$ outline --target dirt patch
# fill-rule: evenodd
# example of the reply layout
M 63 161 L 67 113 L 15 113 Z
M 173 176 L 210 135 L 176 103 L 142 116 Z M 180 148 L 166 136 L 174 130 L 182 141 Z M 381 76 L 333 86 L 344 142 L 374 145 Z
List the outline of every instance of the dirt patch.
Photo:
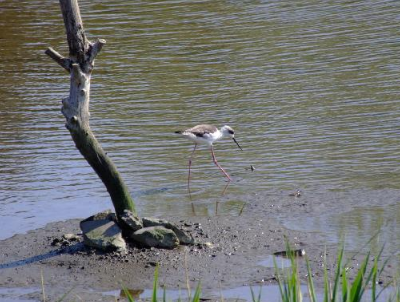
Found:
M 183 246 L 173 250 L 139 248 L 130 246 L 126 255 L 101 253 L 85 248 L 81 242 L 58 242 L 56 246 L 51 244 L 56 238 L 60 239 L 64 233 L 79 233 L 79 220 L 72 220 L 48 224 L 46 227 L 15 236 L 0 242 L 0 288 L 19 288 L 25 299 L 39 300 L 42 296 L 40 290 L 42 273 L 44 279 L 46 294 L 49 301 L 55 300 L 71 289 L 68 300 L 99 301 L 114 301 L 106 292 L 119 290 L 124 286 L 132 290 L 151 289 L 155 265 L 159 265 L 159 283 L 170 289 L 186 288 L 187 278 L 193 290 L 201 279 L 203 296 L 210 296 L 212 292 L 245 285 L 276 283 L 274 269 L 259 264 L 276 252 L 285 250 L 285 236 L 289 240 L 293 248 L 305 250 L 311 264 L 317 287 L 322 285 L 325 250 L 329 269 L 333 274 L 337 252 L 337 246 L 327 245 L 322 234 L 316 233 L 294 231 L 286 229 L 273 218 L 280 211 L 292 211 L 306 216 L 312 211 L 313 203 L 304 199 L 289 197 L 281 201 L 265 203 L 265 199 L 258 197 L 248 201 L 240 216 L 191 217 L 186 219 L 170 217 L 163 217 L 181 226 L 192 234 L 198 243 L 193 246 Z M 363 254 L 350 258 L 348 265 L 350 274 L 356 269 Z M 304 257 L 299 257 L 299 265 L 305 284 L 306 273 Z M 388 282 L 393 274 L 389 265 L 381 281 Z M 35 288 L 34 292 L 24 293 L 23 288 Z

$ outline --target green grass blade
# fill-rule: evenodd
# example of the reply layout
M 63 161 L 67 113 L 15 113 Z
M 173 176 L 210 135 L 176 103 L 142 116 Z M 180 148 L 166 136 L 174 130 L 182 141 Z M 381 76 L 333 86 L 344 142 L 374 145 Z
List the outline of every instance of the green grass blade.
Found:
M 60 298 L 55 301 L 57 302 L 62 302 L 72 291 L 75 287 L 73 287 L 65 293 Z
M 166 299 L 166 288 L 164 285 L 163 290 L 163 302 L 164 302 L 168 301 Z
M 261 294 L 262 288 L 260 287 L 259 293 L 257 298 L 255 295 L 252 287 L 250 287 L 252 299 L 252 302 L 261 302 Z
M 158 266 L 157 264 L 154 274 L 153 288 L 152 297 L 152 302 L 157 302 L 157 295 L 158 279 Z
M 181 290 L 179 287 L 179 296 L 177 302 L 181 302 L 182 301 L 181 298 Z M 165 288 L 165 287 L 164 286 L 164 288 Z
M 378 269 L 377 273 L 376 280 L 378 280 L 383 272 L 384 269 L 387 265 L 390 259 L 390 257 L 388 257 L 382 264 L 381 268 Z M 393 282 L 394 281 L 390 282 L 383 287 L 376 296 L 376 300 L 377 300 L 384 290 L 388 287 L 392 285 Z M 383 246 L 380 251 L 380 252 L 376 258 L 375 257 L 377 264 L 381 258 L 384 248 L 384 246 Z M 400 302 L 400 299 L 399 299 L 394 300 Z
M 307 272 L 308 274 L 307 278 L 308 280 L 308 290 L 310 298 L 310 302 L 317 302 L 316 297 L 315 289 L 312 276 L 312 273 L 309 262 L 308 257 L 306 257 Z
M 253 302 L 257 302 L 255 296 L 254 292 L 252 287 L 250 286 L 251 295 L 252 299 Z
M 294 258 L 293 264 L 294 262 L 291 272 L 291 281 L 293 292 L 292 290 L 293 296 L 293 301 L 296 302 L 301 302 L 302 300 L 302 296 L 300 284 L 300 280 L 298 272 L 297 262 L 296 262 L 294 254 L 292 254 L 293 260 Z
M 302 295 L 300 285 L 300 279 L 298 273 L 298 269 L 295 255 L 293 251 L 290 246 L 288 239 L 285 236 L 286 244 L 286 253 L 290 260 L 291 264 L 291 268 L 288 272 L 284 288 L 285 296 L 285 301 L 292 302 L 301 302 L 302 300 Z
M 201 283 L 199 282 L 196 288 L 192 302 L 200 302 L 201 290 Z
M 329 283 L 327 267 L 326 253 L 326 249 L 325 248 L 324 257 L 324 297 L 323 302 L 328 302 L 330 299 L 330 292 Z
M 359 254 L 360 254 L 362 250 L 366 247 L 380 234 L 381 230 L 378 230 L 365 244 L 360 247 L 358 251 L 353 254 L 350 258 L 347 259 L 349 259 L 347 263 L 346 262 L 345 266 L 348 266 L 350 261 L 350 259 L 356 258 L 355 257 Z
M 369 258 L 369 253 L 368 253 L 359 270 L 351 286 L 350 291 L 350 300 L 353 302 L 361 301 L 362 296 L 366 286 L 363 285 L 363 281 L 365 274 Z
M 334 302 L 336 301 L 336 296 L 338 293 L 340 276 L 341 274 L 342 261 L 344 252 L 344 248 L 342 247 L 339 252 L 337 261 L 337 265 L 334 282 L 334 286 L 332 292 L 332 296 L 331 301 Z
M 277 258 L 273 257 L 274 268 L 276 276 L 278 283 L 279 288 L 282 301 L 283 302 L 289 302 L 287 298 L 287 295 L 284 284 L 280 276 L 277 264 L 276 259 Z
M 378 273 L 378 269 L 377 258 L 375 258 L 374 263 L 372 270 L 373 273 L 372 278 L 372 289 L 371 287 L 372 300 L 370 301 L 376 301 L 377 297 L 376 292 L 376 288 Z
M 390 259 L 386 259 L 382 265 L 383 266 L 379 269 L 378 270 L 377 279 L 379 279 L 379 278 L 387 264 L 389 260 Z M 376 299 L 378 299 L 382 292 L 387 288 L 392 285 L 394 281 L 393 281 L 391 282 L 390 282 L 383 287 L 379 292 L 376 297 Z M 395 300 L 399 302 L 400 302 L 400 299 Z
M 258 300 L 256 301 L 261 302 L 261 297 L 262 289 L 260 285 L 259 295 L 258 296 Z
M 349 296 L 348 281 L 347 277 L 346 268 L 343 268 L 342 273 L 342 302 L 348 302 L 349 300 Z
M 126 287 L 123 287 L 123 291 L 125 296 L 128 300 L 130 302 L 134 302 L 134 300 L 130 292 L 129 291 Z

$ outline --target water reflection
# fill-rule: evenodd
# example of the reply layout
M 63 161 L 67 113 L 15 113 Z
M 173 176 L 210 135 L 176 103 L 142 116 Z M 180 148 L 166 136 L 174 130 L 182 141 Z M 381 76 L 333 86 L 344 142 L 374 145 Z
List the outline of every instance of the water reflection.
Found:
M 280 269 L 289 268 L 291 267 L 291 260 L 286 258 L 280 257 L 276 257 L 272 255 L 269 255 L 263 260 L 258 263 L 259 265 L 270 268 L 274 268 L 276 267 Z
M 301 1 L 296 3 L 285 3 L 278 1 L 193 1 L 133 2 L 120 0 L 107 3 L 100 1 L 80 1 L 84 23 L 89 39 L 104 38 L 108 43 L 98 58 L 92 79 L 91 124 L 96 135 L 118 167 L 136 199 L 142 215 L 193 215 L 186 188 L 188 145 L 174 135 L 174 131 L 205 122 L 217 125 L 232 124 L 246 150 L 240 153 L 226 143 L 216 145 L 220 163 L 234 179 L 227 191 L 234 196 L 279 188 L 322 187 L 326 189 L 382 188 L 399 189 L 399 122 L 398 103 L 399 65 L 398 14 L 400 3 L 392 1 L 326 2 Z M 0 12 L 0 63 L 3 71 L 0 75 L 0 212 L 6 226 L 0 235 L 2 239 L 14 233 L 17 223 L 21 231 L 55 220 L 86 216 L 111 206 L 107 193 L 97 177 L 75 149 L 60 113 L 60 101 L 68 93 L 68 75 L 42 53 L 50 45 L 63 54 L 67 54 L 64 29 L 58 3 L 44 0 L 26 1 L 2 0 Z M 191 184 L 193 202 L 197 206 L 220 194 L 224 183 L 203 149 L 197 159 Z M 155 188 L 163 188 L 163 194 L 139 194 Z M 254 172 L 247 169 L 251 164 L 258 168 Z M 215 207 L 213 202 L 204 208 Z
M 365 252 L 370 251 L 373 255 L 377 255 L 384 245 L 384 256 L 391 257 L 398 254 L 398 248 L 400 241 L 399 229 L 400 205 L 398 201 L 399 192 L 391 190 L 376 190 L 372 191 L 364 190 L 355 190 L 350 192 L 318 193 L 312 196 L 303 196 L 298 199 L 309 208 L 306 212 L 302 211 L 298 213 L 282 211 L 277 216 L 278 220 L 288 228 L 313 233 L 323 234 L 324 240 L 327 244 L 344 244 L 346 252 Z
M 142 300 L 140 301 L 151 299 L 153 294 L 153 289 L 127 289 L 125 290 L 118 290 L 103 292 L 102 294 L 105 296 L 114 296 L 116 299 L 121 298 L 127 298 L 126 290 L 132 298 L 136 300 Z M 158 299 L 163 299 L 163 294 L 171 301 L 179 301 L 183 299 L 188 299 L 189 295 L 188 291 L 183 289 L 167 289 L 159 289 L 157 293 L 158 293 Z

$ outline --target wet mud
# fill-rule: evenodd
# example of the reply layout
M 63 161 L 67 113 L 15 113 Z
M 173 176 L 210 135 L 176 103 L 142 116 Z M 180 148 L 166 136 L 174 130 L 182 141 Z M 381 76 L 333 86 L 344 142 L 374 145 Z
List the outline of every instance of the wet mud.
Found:
M 239 216 L 222 215 L 211 217 L 162 217 L 181 226 L 193 235 L 197 243 L 192 246 L 181 246 L 175 250 L 151 249 L 129 246 L 127 254 L 103 253 L 85 248 L 78 237 L 71 240 L 63 240 L 63 235 L 69 233 L 80 234 L 78 219 L 48 224 L 46 227 L 31 231 L 26 234 L 19 234 L 0 242 L 0 288 L 17 288 L 19 301 L 41 300 L 43 294 L 41 290 L 41 279 L 43 275 L 46 296 L 48 301 L 53 301 L 61 297 L 64 293 L 69 292 L 67 301 L 114 301 L 115 298 L 106 293 L 119 291 L 123 286 L 135 292 L 152 288 L 155 267 L 159 265 L 159 284 L 169 289 L 186 289 L 188 283 L 193 290 L 201 280 L 203 298 L 219 299 L 214 292 L 237 287 L 276 284 L 275 270 L 272 265 L 266 265 L 266 259 L 271 259 L 272 255 L 284 256 L 286 237 L 294 250 L 301 251 L 297 256 L 302 281 L 306 284 L 305 258 L 309 259 L 314 276 L 315 286 L 322 288 L 324 267 L 332 275 L 335 269 L 338 244 L 330 242 L 322 232 L 292 230 L 284 227 L 281 218 L 292 213 L 294 217 L 317 215 L 329 210 L 329 205 L 322 205 L 317 198 L 295 197 L 283 192 L 281 198 L 261 195 L 250 195 Z M 349 277 L 356 271 L 365 254 L 349 252 L 345 254 Z M 379 282 L 383 284 L 390 282 L 395 272 L 395 265 L 390 261 Z M 0 291 L 0 297 L 7 297 L 7 293 Z

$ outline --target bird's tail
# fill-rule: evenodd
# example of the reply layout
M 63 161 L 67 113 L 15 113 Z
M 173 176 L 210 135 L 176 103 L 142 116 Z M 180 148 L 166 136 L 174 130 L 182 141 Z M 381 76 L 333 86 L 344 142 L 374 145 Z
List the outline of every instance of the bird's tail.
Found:
M 182 134 L 184 132 L 182 131 L 175 131 L 176 134 Z

